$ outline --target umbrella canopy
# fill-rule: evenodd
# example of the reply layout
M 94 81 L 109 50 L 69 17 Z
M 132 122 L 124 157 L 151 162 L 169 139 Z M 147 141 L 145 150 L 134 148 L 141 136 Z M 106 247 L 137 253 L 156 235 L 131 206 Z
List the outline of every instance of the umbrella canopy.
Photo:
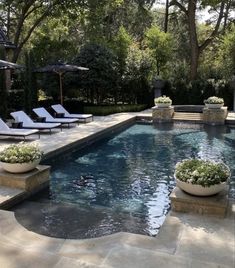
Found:
M 89 69 L 90 68 L 80 67 L 82 66 L 71 65 L 63 63 L 56 63 L 58 64 L 54 64 L 48 65 L 46 66 L 35 70 L 35 72 L 39 72 L 44 73 L 49 72 L 53 72 L 59 75 L 60 89 L 60 95 L 61 103 L 63 106 L 63 91 L 62 80 L 62 76 L 67 72 L 85 71 L 88 71 Z
M 0 70 L 13 69 L 20 69 L 24 68 L 24 67 L 15 63 L 10 62 L 2 60 L 0 60 Z

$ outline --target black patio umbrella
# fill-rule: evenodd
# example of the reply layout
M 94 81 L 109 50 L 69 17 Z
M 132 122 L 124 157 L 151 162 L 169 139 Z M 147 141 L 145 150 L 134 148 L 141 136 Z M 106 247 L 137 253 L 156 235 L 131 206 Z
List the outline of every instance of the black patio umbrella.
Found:
M 0 70 L 15 69 L 22 69 L 25 68 L 21 65 L 18 65 L 18 64 L 2 60 L 0 60 Z
M 46 66 L 35 70 L 35 72 L 53 72 L 59 75 L 60 91 L 61 106 L 62 104 L 63 106 L 63 94 L 62 77 L 63 75 L 68 72 L 75 72 L 80 70 L 81 71 L 88 71 L 89 69 L 90 68 L 80 67 L 82 66 L 71 65 L 58 62 L 60 63 L 48 65 Z

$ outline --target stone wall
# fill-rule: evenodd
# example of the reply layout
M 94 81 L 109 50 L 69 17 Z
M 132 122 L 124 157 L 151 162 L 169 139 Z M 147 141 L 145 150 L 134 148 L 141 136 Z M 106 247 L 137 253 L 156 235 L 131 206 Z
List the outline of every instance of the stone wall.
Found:
M 164 108 L 160 108 L 156 106 L 152 108 L 152 114 L 153 122 L 171 122 L 173 117 L 174 112 L 174 108 L 172 106 Z
M 205 107 L 203 110 L 203 120 L 205 124 L 216 125 L 224 125 L 225 121 L 226 118 L 228 113 L 227 111 L 227 107 L 217 108 L 219 109 L 213 109 Z

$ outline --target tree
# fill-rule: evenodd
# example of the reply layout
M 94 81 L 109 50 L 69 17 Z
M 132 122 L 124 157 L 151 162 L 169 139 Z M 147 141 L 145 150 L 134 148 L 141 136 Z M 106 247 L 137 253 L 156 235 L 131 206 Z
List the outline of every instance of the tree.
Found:
M 0 113 L 1 117 L 5 119 L 7 114 L 7 98 L 6 81 L 5 72 L 4 70 L 0 70 L 0 98 L 1 102 L 0 109 Z M 5 48 L 2 46 L 0 46 L 0 59 L 5 59 Z
M 35 64 L 33 56 L 31 52 L 27 53 L 25 53 L 25 60 L 26 68 L 24 76 L 25 74 L 25 81 L 24 92 L 25 98 L 24 103 L 25 111 L 29 113 L 31 113 L 32 108 L 35 107 L 36 107 L 38 101 L 37 100 L 37 91 L 35 74 L 33 71 L 35 67 Z
M 143 39 L 146 28 L 150 27 L 152 20 L 150 9 L 151 6 L 154 1 L 135 0 L 114 0 L 110 1 L 106 0 L 86 0 L 87 5 L 84 9 L 83 14 L 81 17 L 81 23 L 83 26 L 86 38 L 89 42 L 94 43 L 106 44 L 110 42 L 114 36 L 118 33 L 119 29 L 123 26 L 129 34 L 131 34 L 135 40 L 141 40 Z
M 117 73 L 118 71 L 117 80 L 117 88 L 115 92 L 115 102 L 116 104 L 118 100 L 117 95 L 122 91 L 123 77 L 126 67 L 126 61 L 128 54 L 129 48 L 132 42 L 133 41 L 131 37 L 123 26 L 121 26 L 116 36 L 115 35 L 111 41 L 110 47 L 116 56 L 117 58 Z
M 60 0 L 53 0 L 49 1 L 45 0 L 31 0 L 27 1 L 11 0 L 4 0 L 0 2 L 0 22 L 1 26 L 5 29 L 7 36 L 16 45 L 16 49 L 14 51 L 12 61 L 16 62 L 19 56 L 22 49 L 27 43 L 31 37 L 34 32 L 41 24 L 47 17 L 54 16 L 61 14 L 61 10 L 65 11 L 72 3 L 74 8 L 75 5 L 79 5 L 84 2 L 81 0 L 72 1 Z
M 227 32 L 222 39 L 221 42 L 219 50 L 218 63 L 219 68 L 223 74 L 223 75 L 229 79 L 235 74 L 235 26 L 232 26 L 230 30 L 227 31 Z
M 44 24 L 39 27 L 35 32 L 26 48 L 32 50 L 34 55 L 35 61 L 39 67 L 50 63 L 54 63 L 60 60 L 66 62 L 71 62 L 76 54 L 78 53 L 78 45 L 80 36 L 74 33 L 74 28 L 76 28 L 76 21 L 70 19 L 67 14 L 63 14 L 58 18 L 51 18 L 45 19 Z
M 162 69 L 170 58 L 172 53 L 173 44 L 171 36 L 169 33 L 162 32 L 158 27 L 154 26 L 153 25 L 146 33 L 146 38 L 145 43 L 146 41 L 147 46 L 152 52 L 153 56 L 156 61 L 157 75 L 159 75 L 162 70 Z
M 124 74 L 123 89 L 123 98 L 122 96 L 123 101 L 126 100 L 130 103 L 138 103 L 138 100 L 140 100 L 140 103 L 146 103 L 150 100 L 146 100 L 147 96 L 151 95 L 149 91 L 150 91 L 149 81 L 151 81 L 153 73 L 152 74 L 153 59 L 149 50 L 148 49 L 142 50 L 134 43 L 129 49 L 128 54 L 126 61 L 126 69 Z
M 82 66 L 88 67 L 89 69 L 85 78 L 85 79 L 81 80 L 80 84 L 83 89 L 84 87 L 88 93 L 89 91 L 89 98 L 92 103 L 96 100 L 97 103 L 102 103 L 105 99 L 111 95 L 113 96 L 116 89 L 117 71 L 117 60 L 115 56 L 111 50 L 101 45 L 95 44 L 87 44 L 83 47 L 82 47 L 78 56 L 75 60 L 75 64 Z
M 229 13 L 231 8 L 232 0 L 219 1 L 217 0 L 210 0 L 212 1 L 206 0 L 202 1 L 196 0 L 183 1 L 171 0 L 170 5 L 180 9 L 181 12 L 183 12 L 187 19 L 188 28 L 190 44 L 190 80 L 195 80 L 197 77 L 198 71 L 199 57 L 204 51 L 211 43 L 214 39 L 217 36 L 221 33 L 223 33 L 228 24 Z M 211 11 L 215 11 L 218 14 L 211 27 L 211 31 L 207 38 L 200 43 L 198 39 L 197 27 L 196 12 L 206 7 L 211 7 Z M 223 27 L 220 26 L 223 25 Z

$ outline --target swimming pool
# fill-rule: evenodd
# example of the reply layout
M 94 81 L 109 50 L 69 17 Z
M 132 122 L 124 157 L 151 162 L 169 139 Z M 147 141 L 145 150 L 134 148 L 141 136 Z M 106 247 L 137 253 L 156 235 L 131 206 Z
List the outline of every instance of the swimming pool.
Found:
M 173 179 L 174 167 L 177 162 L 185 158 L 194 157 L 206 158 L 223 161 L 232 169 L 232 181 L 230 185 L 230 196 L 235 199 L 235 129 L 224 126 L 213 127 L 193 124 L 160 124 L 155 126 L 151 125 L 136 124 L 114 136 L 91 145 L 86 149 L 74 151 L 46 162 L 52 166 L 50 190 L 15 208 L 15 213 L 18 220 L 29 229 L 46 235 L 67 238 L 86 238 L 97 237 L 121 231 L 155 236 L 165 219 L 166 215 L 170 208 L 169 196 L 175 184 Z

